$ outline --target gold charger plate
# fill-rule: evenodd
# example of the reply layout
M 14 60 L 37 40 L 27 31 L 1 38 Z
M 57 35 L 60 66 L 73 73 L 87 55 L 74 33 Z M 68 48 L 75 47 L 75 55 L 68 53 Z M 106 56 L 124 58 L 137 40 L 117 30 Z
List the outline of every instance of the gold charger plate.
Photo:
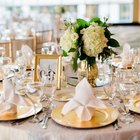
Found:
M 136 96 L 132 101 L 131 106 L 130 104 L 129 110 L 134 111 L 132 112 L 140 113 L 140 96 Z
M 59 106 L 55 108 L 52 112 L 51 116 L 54 121 L 59 124 L 63 126 L 65 126 L 69 127 L 82 129 L 85 128 L 97 128 L 105 126 L 110 124 L 114 122 L 118 117 L 118 113 L 115 109 L 111 108 L 101 109 L 96 109 L 95 116 L 89 121 L 82 121 L 78 118 L 77 117 L 75 111 L 72 111 L 65 115 L 62 115 L 61 112 L 63 106 Z
M 34 115 L 35 111 L 34 112 L 34 107 L 32 106 L 17 106 L 17 113 L 13 115 L 0 115 L 0 121 L 8 121 L 22 119 L 29 117 L 33 115 Z M 42 109 L 42 104 L 40 103 L 38 103 L 36 107 L 36 113 L 39 113 Z M 0 107 L 1 109 L 1 105 L 0 103 Z

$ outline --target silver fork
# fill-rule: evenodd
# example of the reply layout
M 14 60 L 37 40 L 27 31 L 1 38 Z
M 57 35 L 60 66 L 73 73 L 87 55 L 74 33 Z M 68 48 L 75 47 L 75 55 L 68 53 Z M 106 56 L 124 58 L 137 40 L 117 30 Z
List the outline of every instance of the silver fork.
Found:
M 48 121 L 50 117 L 48 113 L 48 115 L 46 117 L 42 128 L 45 129 L 47 128 Z
M 115 130 L 120 130 L 118 129 L 122 128 L 117 119 L 113 124 L 113 128 L 114 126 Z
M 47 127 L 48 119 L 52 117 L 50 117 L 51 112 L 50 108 L 48 106 L 44 108 L 44 111 L 43 118 L 40 124 L 42 125 L 42 128 L 46 129 Z

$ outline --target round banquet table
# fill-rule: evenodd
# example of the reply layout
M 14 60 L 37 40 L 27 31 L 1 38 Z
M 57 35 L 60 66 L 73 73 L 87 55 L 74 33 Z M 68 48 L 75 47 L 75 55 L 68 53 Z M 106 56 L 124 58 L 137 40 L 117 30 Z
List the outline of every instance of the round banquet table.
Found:
M 37 123 L 31 123 L 28 121 L 26 121 L 20 125 L 16 125 L 12 126 L 10 121 L 8 122 L 1 121 L 0 124 L 0 140 L 78 140 L 76 139 L 83 140 L 139 140 L 140 138 L 140 117 L 138 118 L 139 117 L 135 118 L 135 122 L 130 124 L 125 124 L 120 122 L 121 126 L 123 127 L 118 130 L 115 130 L 112 124 L 108 125 L 107 126 L 94 129 L 78 129 L 70 128 L 63 126 L 60 125 L 56 123 L 51 119 L 49 119 L 46 129 L 43 129 L 41 124 Z M 74 88 L 72 87 L 71 87 L 62 90 L 67 94 L 68 93 L 67 90 L 74 92 Z M 56 104 L 61 104 L 60 102 L 56 102 Z M 60 90 L 56 92 L 61 92 L 61 90 Z

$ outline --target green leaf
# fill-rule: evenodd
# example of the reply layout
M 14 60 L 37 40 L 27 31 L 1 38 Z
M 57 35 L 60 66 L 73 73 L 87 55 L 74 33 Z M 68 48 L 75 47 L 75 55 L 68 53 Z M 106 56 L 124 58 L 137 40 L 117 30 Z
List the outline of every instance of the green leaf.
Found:
M 76 50 L 76 48 L 72 48 L 67 52 L 75 52 Z
M 92 19 L 89 21 L 90 24 L 94 22 L 100 24 L 98 25 L 102 26 L 105 24 L 99 19 L 101 18 L 96 17 Z
M 72 65 L 74 72 L 76 72 L 78 68 L 77 59 L 78 58 L 74 57 L 72 59 Z
M 120 47 L 119 42 L 116 40 L 112 38 L 110 39 L 109 40 L 107 43 L 108 46 L 115 47 Z
M 68 55 L 66 51 L 64 49 L 62 52 L 64 57 L 67 57 Z
M 108 18 L 104 17 L 104 22 L 105 24 L 108 20 Z
M 105 37 L 108 39 L 110 39 L 111 35 L 112 35 L 110 31 L 106 28 L 105 29 Z
M 80 60 L 84 60 L 88 57 L 87 56 L 83 51 L 81 47 L 79 50 L 79 58 Z
M 92 66 L 93 65 L 96 63 L 96 58 L 94 57 L 87 57 L 87 61 L 88 65 Z
M 86 21 L 82 19 L 77 19 L 77 23 L 80 28 L 84 28 L 89 26 L 89 23 Z
M 101 20 L 99 19 L 101 18 L 96 17 L 92 18 L 89 22 L 91 23 L 94 22 L 100 22 Z

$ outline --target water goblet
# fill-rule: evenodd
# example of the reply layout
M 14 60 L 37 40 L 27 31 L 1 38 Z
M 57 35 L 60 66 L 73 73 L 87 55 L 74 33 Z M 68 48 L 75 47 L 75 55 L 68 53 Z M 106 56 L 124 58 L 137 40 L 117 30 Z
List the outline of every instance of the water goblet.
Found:
M 1 61 L 2 71 L 2 78 L 7 78 L 11 71 L 10 64 L 10 58 L 8 57 L 3 57 Z
M 122 81 L 119 85 L 120 96 L 123 102 L 123 111 L 124 109 L 123 117 L 120 118 L 121 121 L 125 123 L 130 123 L 134 122 L 134 117 L 131 116 L 129 112 L 129 106 L 131 105 L 132 101 L 132 100 L 137 93 L 137 88 L 134 82 L 130 81 Z
M 48 101 L 46 102 L 50 105 L 50 109 L 52 110 L 54 106 L 53 101 L 55 94 L 55 92 L 57 88 L 56 82 L 53 82 L 51 81 L 49 76 L 44 73 L 43 72 L 41 80 L 43 83 L 44 84 L 43 89 L 44 97 L 45 95 L 44 99 Z
M 34 117 L 32 121 L 33 123 L 38 122 L 40 121 L 38 117 L 37 116 L 37 111 L 38 105 L 40 102 L 40 100 L 43 94 L 43 89 L 42 91 L 43 85 L 43 83 L 41 82 L 37 82 L 33 81 L 28 83 L 27 84 L 26 93 L 26 97 L 30 100 L 33 106 L 34 110 Z
M 47 99 L 48 106 L 49 104 L 50 106 L 50 110 L 52 110 L 55 106 L 53 102 L 53 101 L 55 94 L 56 88 L 56 84 L 52 83 L 50 84 L 46 83 L 43 88 L 44 88 L 44 93 Z
M 114 109 L 116 106 L 114 103 L 114 99 L 116 95 L 117 91 L 117 82 L 113 81 L 111 81 L 105 86 L 104 87 L 104 91 L 108 98 L 109 102 L 112 106 Z

